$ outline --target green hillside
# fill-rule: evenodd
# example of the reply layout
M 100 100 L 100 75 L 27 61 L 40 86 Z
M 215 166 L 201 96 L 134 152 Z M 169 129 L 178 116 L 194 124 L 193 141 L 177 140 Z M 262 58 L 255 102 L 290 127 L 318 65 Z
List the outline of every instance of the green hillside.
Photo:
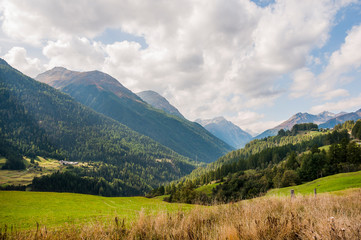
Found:
M 356 172 L 348 173 L 342 173 L 321 178 L 315 180 L 301 185 L 293 186 L 282 188 L 273 189 L 267 192 L 266 196 L 290 196 L 290 190 L 293 189 L 295 190 L 295 194 L 307 195 L 308 194 L 313 194 L 314 189 L 316 188 L 318 193 L 330 192 L 342 190 L 350 188 L 361 188 L 361 171 Z
M 189 178 L 195 178 L 207 173 L 211 171 L 214 171 L 221 167 L 225 165 L 231 164 L 240 160 L 241 159 L 246 159 L 253 155 L 257 154 L 263 151 L 271 148 L 280 147 L 292 144 L 301 146 L 304 145 L 312 146 L 314 144 L 320 146 L 330 143 L 330 137 L 328 131 L 306 131 L 308 132 L 303 132 L 294 136 L 275 136 L 269 137 L 262 139 L 256 139 L 250 142 L 243 148 L 232 151 L 219 158 L 216 162 L 211 163 L 204 167 L 200 167 L 192 172 L 189 176 Z
M 136 195 L 143 194 L 159 184 L 173 180 L 185 175 L 194 169 L 195 164 L 190 162 L 188 158 L 182 156 L 153 140 L 134 131 L 114 120 L 96 112 L 82 105 L 69 96 L 47 85 L 36 81 L 24 75 L 7 64 L 4 60 L 0 60 L 0 155 L 7 158 L 12 165 L 8 164 L 10 169 L 22 169 L 26 166 L 21 165 L 21 154 L 31 158 L 38 156 L 82 162 L 102 162 L 108 165 L 102 165 L 96 173 L 80 169 L 82 180 L 90 180 L 87 176 L 93 178 L 91 184 L 103 183 L 102 177 L 107 177 L 106 181 L 110 183 L 117 181 L 117 194 L 124 195 Z M 73 191 L 68 187 L 79 186 L 79 182 L 69 184 L 65 191 Z M 73 173 L 78 174 L 79 170 Z
M 326 176 L 333 175 L 338 173 L 360 171 L 361 167 L 361 148 L 355 141 L 351 141 L 348 133 L 346 129 L 341 126 L 337 130 L 327 131 L 329 132 L 302 131 L 293 137 L 294 143 L 275 145 L 269 148 L 263 148 L 269 140 L 265 139 L 259 142 L 258 151 L 254 143 L 248 146 L 254 145 L 254 149 L 256 152 L 247 156 L 242 156 L 242 151 L 235 151 L 230 153 L 223 157 L 225 161 L 221 164 L 214 170 L 211 168 L 206 168 L 204 172 L 199 172 L 195 175 L 196 170 L 191 174 L 186 176 L 176 183 L 161 187 L 158 190 L 152 191 L 153 195 L 160 193 L 162 188 L 165 194 L 170 194 L 166 201 L 175 202 L 198 203 L 209 204 L 213 202 L 233 202 L 245 199 L 253 198 L 264 195 L 269 189 L 292 186 L 306 182 L 312 181 L 322 176 Z M 279 136 L 270 138 L 274 144 L 287 142 L 291 136 Z M 208 184 L 214 182 L 222 182 L 210 191 Z M 209 189 L 206 194 L 198 189 Z M 294 125 L 302 129 L 303 126 Z M 214 168 L 214 164 L 210 164 Z
M 209 196 L 212 195 L 212 191 L 215 187 L 219 185 L 221 183 L 209 183 L 211 184 L 204 185 L 199 187 L 195 189 L 196 192 L 200 192 L 204 193 Z
M 38 80 L 55 87 L 63 92 L 68 94 L 76 100 L 98 112 L 114 119 L 134 130 L 151 138 L 182 155 L 201 162 L 212 162 L 233 149 L 233 148 L 216 137 L 211 134 L 198 124 L 166 113 L 165 112 L 154 108 L 150 105 L 142 101 L 139 97 L 123 86 L 115 79 L 108 75 L 99 71 L 83 72 L 76 72 L 67 70 L 63 68 L 56 68 L 36 76 Z
M 125 223 L 128 224 L 139 216 L 139 212 L 142 211 L 147 214 L 156 214 L 160 212 L 174 212 L 180 210 L 185 211 L 194 207 L 192 205 L 182 204 L 170 204 L 158 199 L 149 199 L 142 197 L 106 197 L 69 193 L 52 193 L 30 192 L 4 191 L 0 191 L 0 227 L 4 227 L 5 223 L 8 227 L 15 226 L 19 228 L 36 228 L 37 221 L 42 226 L 52 227 L 67 224 L 82 224 L 95 221 L 108 222 L 114 221 L 114 217 L 121 219 L 125 218 Z

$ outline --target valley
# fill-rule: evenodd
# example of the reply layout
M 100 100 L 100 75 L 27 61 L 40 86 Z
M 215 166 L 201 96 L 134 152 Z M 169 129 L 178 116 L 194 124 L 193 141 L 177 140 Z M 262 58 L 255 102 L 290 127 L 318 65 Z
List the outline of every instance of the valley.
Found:
M 281 126 L 274 135 L 252 140 L 250 135 L 222 117 L 194 122 L 189 121 L 163 97 L 153 92 L 139 93 L 148 103 L 127 89 L 110 76 L 98 71 L 88 72 L 77 72 L 58 67 L 38 76 L 42 83 L 26 76 L 3 61 L 0 64 L 0 168 L 0 205 L 0 237 L 21 238 L 80 238 L 86 235 L 90 239 L 105 238 L 150 238 L 179 239 L 194 238 L 217 239 L 226 236 L 233 239 L 263 239 L 267 236 L 289 238 L 296 234 L 304 238 L 324 236 L 334 237 L 345 236 L 355 237 L 359 215 L 346 216 L 347 211 L 359 211 L 355 204 L 361 193 L 361 149 L 360 145 L 361 121 L 357 119 L 358 112 L 341 117 L 330 113 L 324 113 L 317 115 L 297 114 Z M 321 128 L 315 123 L 328 121 L 337 116 L 336 125 L 331 128 Z M 336 216 L 342 220 L 324 226 L 326 220 Z M 290 188 L 296 190 L 296 198 L 290 201 Z M 347 222 L 349 229 L 344 231 L 332 229 L 342 229 Z M 312 194 L 314 187 L 318 191 L 317 199 Z M 318 201 L 319 206 L 313 207 L 313 201 Z M 316 225 L 317 219 L 321 219 L 322 225 Z M 340 204 L 349 203 L 341 209 Z M 338 210 L 336 215 L 330 208 Z M 286 229 L 279 235 L 280 228 Z
M 173 1 L 119 0 L 46 1 L 0 0 L 0 240 L 119 240 L 361 240 L 361 0 L 324 0 L 320 1 L 274 0 L 232 0 L 222 1 L 192 0 Z

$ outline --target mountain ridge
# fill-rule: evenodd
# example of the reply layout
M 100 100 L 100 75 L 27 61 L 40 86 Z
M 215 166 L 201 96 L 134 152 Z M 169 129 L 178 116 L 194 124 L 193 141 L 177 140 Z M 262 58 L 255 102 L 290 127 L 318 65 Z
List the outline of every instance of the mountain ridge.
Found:
M 267 130 L 263 132 L 252 139 L 258 139 L 265 138 L 265 137 L 277 135 L 278 131 L 282 129 L 289 130 L 296 124 L 307 123 L 313 123 L 318 124 L 323 123 L 333 118 L 338 116 L 338 114 L 326 111 L 324 111 L 320 113 L 315 115 L 313 114 L 299 112 L 293 115 L 288 119 L 275 127 Z
M 213 134 L 230 145 L 236 148 L 236 149 L 244 147 L 246 143 L 248 143 L 251 139 L 252 141 L 252 136 L 248 133 L 236 125 L 222 117 L 215 117 L 217 118 L 209 119 L 197 119 L 196 121 L 204 127 Z
M 349 113 L 345 113 L 329 120 L 319 125 L 320 128 L 332 128 L 336 126 L 337 124 L 341 124 L 349 120 L 351 120 L 355 121 L 361 118 L 361 109 L 357 110 L 357 111 Z
M 75 72 L 61 68 L 56 68 L 38 75 L 37 80 L 42 82 L 46 82 L 57 87 L 61 91 L 70 95 L 77 101 L 121 123 L 142 134 L 147 136 L 172 149 L 181 155 L 204 162 L 211 162 L 234 148 L 214 136 L 198 124 L 189 121 L 185 119 L 165 114 L 163 111 L 154 108 L 128 89 L 123 86 L 114 78 L 109 75 L 98 71 L 84 72 Z M 59 72 L 61 69 L 63 73 Z
M 169 114 L 182 118 L 184 118 L 184 117 L 179 111 L 179 110 L 169 103 L 169 101 L 158 93 L 154 91 L 148 90 L 146 91 L 144 91 L 136 93 L 141 99 L 149 104 L 155 108 L 162 110 Z

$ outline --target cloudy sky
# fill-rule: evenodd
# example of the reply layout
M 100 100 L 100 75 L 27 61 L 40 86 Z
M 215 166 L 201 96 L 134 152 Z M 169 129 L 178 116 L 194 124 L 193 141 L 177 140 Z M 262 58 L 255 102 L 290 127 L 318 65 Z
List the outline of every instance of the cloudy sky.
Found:
M 62 66 L 72 70 L 82 71 L 99 70 L 110 74 L 132 91 L 153 90 L 163 95 L 190 120 L 223 116 L 245 129 L 254 132 L 259 132 L 276 125 L 297 112 L 319 113 L 326 110 L 334 112 L 358 110 L 361 106 L 361 0 L 253 0 L 77 0 L 0 0 L 0 56 L 16 68 L 32 77 L 56 66 Z

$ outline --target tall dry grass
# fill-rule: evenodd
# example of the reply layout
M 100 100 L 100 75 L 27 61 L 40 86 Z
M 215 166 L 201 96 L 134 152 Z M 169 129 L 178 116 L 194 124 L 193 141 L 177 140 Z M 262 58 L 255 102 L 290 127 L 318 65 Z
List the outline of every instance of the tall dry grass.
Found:
M 95 223 L 90 225 L 80 226 L 69 225 L 56 229 L 48 230 L 44 227 L 31 231 L 11 231 L 2 229 L 0 239 L 131 239 L 241 239 L 361 239 L 361 189 L 350 192 L 346 195 L 340 196 L 323 194 L 318 196 L 298 197 L 294 199 L 273 197 L 256 199 L 233 204 L 214 206 L 207 208 L 197 208 L 187 213 L 179 212 L 175 214 L 161 213 L 155 216 L 150 216 L 140 212 L 138 220 L 130 224 L 126 224 L 117 218 L 110 224 Z

